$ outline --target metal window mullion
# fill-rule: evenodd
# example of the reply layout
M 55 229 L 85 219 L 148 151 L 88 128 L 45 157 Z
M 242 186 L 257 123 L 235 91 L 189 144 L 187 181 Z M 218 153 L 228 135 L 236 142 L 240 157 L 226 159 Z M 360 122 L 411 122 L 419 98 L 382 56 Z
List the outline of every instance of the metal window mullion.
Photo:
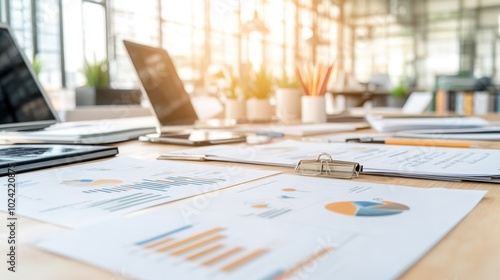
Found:
M 237 36 L 237 44 L 238 62 L 238 66 L 237 73 L 241 76 L 242 76 L 243 62 L 243 57 L 242 59 L 243 53 L 243 49 L 242 51 L 243 45 L 243 36 L 240 32 L 239 36 Z M 241 1 L 238 1 L 238 9 L 237 13 L 238 19 L 238 30 L 241 30 L 242 26 L 242 22 L 241 15 L 242 14 L 241 9 Z
M 65 55 L 64 40 L 64 36 L 63 15 L 63 9 L 62 0 L 58 0 L 59 16 L 59 29 L 60 61 L 61 81 L 61 85 L 64 89 L 67 86 L 65 62 Z
M 5 6 L 6 14 L 5 12 L 6 17 L 6 21 L 9 26 L 11 23 L 11 17 L 10 4 L 10 0 L 5 0 L 6 2 L 5 1 Z
M 106 40 L 105 45 L 106 43 L 106 48 L 107 56 L 109 57 L 110 53 L 111 53 L 109 44 L 111 31 L 110 32 L 111 24 L 111 20 L 109 14 L 109 10 L 111 9 L 108 9 L 110 5 L 108 3 L 111 1 L 105 0 L 103 2 L 105 21 Z M 109 60 L 108 58 L 108 62 L 109 64 Z
M 205 37 L 204 40 L 205 40 L 204 45 L 205 45 L 203 57 L 202 68 L 202 84 L 206 87 L 208 87 L 206 76 L 208 75 L 208 70 L 211 63 L 211 38 L 210 40 L 211 34 L 211 27 L 210 20 L 211 22 L 210 9 L 210 4 L 209 0 L 206 0 L 204 4 L 205 27 L 204 30 Z M 192 44 L 194 44 L 194 37 L 192 40 Z M 193 26 L 193 30 L 197 29 Z M 194 14 L 193 16 L 193 22 L 194 20 Z
M 293 63 L 298 63 L 296 62 L 300 61 L 301 56 L 299 50 L 299 44 L 300 28 L 299 19 L 300 15 L 299 6 L 299 0 L 295 0 L 295 39 L 294 37 L 295 44 L 294 49 L 295 47 L 295 62 Z
M 287 8 L 286 1 L 283 1 L 284 5 L 283 6 L 283 11 L 282 9 L 283 15 L 282 27 L 283 35 L 283 40 L 281 45 L 282 51 L 282 60 L 283 70 L 284 72 L 287 67 L 287 50 L 286 48 L 287 36 L 286 30 L 287 32 L 286 18 L 286 14 Z
M 159 47 L 162 48 L 163 48 L 163 23 L 162 8 L 162 0 L 157 0 L 158 10 L 158 20 L 159 24 L 158 29 L 159 35 L 158 33 Z
M 33 56 L 37 55 L 39 51 L 38 42 L 38 28 L 37 9 L 37 1 L 35 0 L 31 0 L 31 15 L 32 31 L 31 29 L 32 34 L 32 38 Z

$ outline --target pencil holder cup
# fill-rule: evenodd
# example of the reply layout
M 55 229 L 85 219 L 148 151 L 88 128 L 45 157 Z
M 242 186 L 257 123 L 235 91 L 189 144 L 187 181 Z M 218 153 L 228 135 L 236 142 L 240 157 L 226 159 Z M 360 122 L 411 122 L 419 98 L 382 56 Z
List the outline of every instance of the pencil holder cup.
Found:
M 271 120 L 273 111 L 272 110 L 269 99 L 263 99 L 251 98 L 247 100 L 246 106 L 247 120 L 253 122 L 265 122 Z
M 225 119 L 245 120 L 246 118 L 246 102 L 245 100 L 233 99 L 227 99 L 225 103 Z
M 300 89 L 288 88 L 278 88 L 275 93 L 276 101 L 276 115 L 279 120 L 285 123 L 287 123 L 300 120 L 301 116 L 301 96 L 302 94 Z
M 311 96 L 304 95 L 302 98 L 302 123 L 325 123 L 327 119 L 326 113 L 325 98 L 324 96 Z

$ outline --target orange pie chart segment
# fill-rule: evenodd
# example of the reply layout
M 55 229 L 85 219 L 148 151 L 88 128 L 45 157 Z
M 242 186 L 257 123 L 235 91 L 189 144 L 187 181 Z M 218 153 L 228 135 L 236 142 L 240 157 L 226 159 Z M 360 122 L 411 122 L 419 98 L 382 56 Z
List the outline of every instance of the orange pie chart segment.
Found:
M 255 204 L 250 207 L 255 208 L 262 209 L 269 208 L 269 205 L 267 204 Z
M 351 202 L 338 202 L 334 203 L 331 203 L 325 206 L 326 209 L 333 212 L 346 215 L 350 215 L 352 216 L 356 215 L 357 209 L 357 207 Z

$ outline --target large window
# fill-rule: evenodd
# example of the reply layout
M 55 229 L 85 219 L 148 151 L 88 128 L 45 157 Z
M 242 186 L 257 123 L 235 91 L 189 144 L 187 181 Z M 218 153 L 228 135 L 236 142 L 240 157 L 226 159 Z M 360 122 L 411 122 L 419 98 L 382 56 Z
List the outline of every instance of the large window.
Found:
M 22 47 L 30 59 L 37 53 L 43 66 L 40 78 L 45 87 L 77 87 L 84 83 L 82 72 L 84 61 L 108 59 L 110 66 L 112 87 L 137 87 L 137 78 L 123 46 L 123 40 L 129 40 L 144 44 L 165 48 L 171 56 L 189 92 L 195 94 L 202 93 L 209 84 L 208 78 L 214 69 L 229 65 L 237 73 L 246 65 L 250 63 L 256 67 L 263 65 L 278 75 L 284 69 L 290 72 L 297 62 L 334 61 L 338 56 L 338 49 L 342 47 L 337 42 L 338 31 L 342 30 L 338 17 L 340 8 L 335 1 L 325 0 L 140 0 L 0 0 L 0 20 L 10 23 Z M 255 22 L 259 22 L 262 26 L 255 28 Z
M 167 50 L 172 58 L 175 62 L 179 75 L 183 80 L 187 86 L 188 92 L 194 93 L 197 88 L 202 88 L 204 75 L 205 71 L 210 60 L 210 56 L 206 55 L 207 50 L 206 46 L 211 43 L 207 39 L 205 34 L 206 20 L 206 9 L 209 9 L 209 1 L 199 0 L 185 0 L 181 2 L 174 0 L 166 0 L 162 1 L 161 14 L 161 31 L 162 39 L 161 46 Z
M 18 42 L 23 49 L 29 60 L 32 61 L 36 56 L 40 63 L 41 67 L 41 71 L 39 75 L 40 80 L 49 91 L 64 86 L 64 74 L 63 51 L 61 41 L 60 0 L 4 0 L 0 2 L 0 19 L 10 25 L 15 35 Z
M 497 82 L 500 76 L 497 70 L 498 55 L 497 46 L 500 42 L 497 29 L 499 25 L 500 3 L 496 1 L 427 0 L 417 1 L 399 0 L 395 1 L 348 0 L 349 7 L 348 23 L 353 26 L 355 51 L 353 59 L 356 78 L 361 81 L 368 81 L 371 73 L 389 73 L 393 86 L 402 79 L 408 78 L 417 88 L 432 90 L 434 87 L 436 75 L 474 75 L 478 77 L 494 77 Z
M 108 51 L 111 67 L 111 76 L 112 84 L 117 87 L 130 87 L 137 86 L 137 80 L 136 75 L 127 54 L 122 40 L 128 40 L 143 44 L 160 47 L 159 18 L 159 5 L 166 1 L 150 0 L 141 0 L 140 3 L 136 0 L 115 0 L 113 1 L 108 1 L 108 10 L 110 34 L 108 38 L 108 42 L 109 46 Z
M 36 7 L 35 12 L 36 23 L 35 25 L 36 31 L 33 33 L 35 37 L 33 50 L 35 55 L 37 55 L 42 67 L 39 77 L 46 87 L 57 88 L 61 87 L 65 84 L 64 77 L 64 63 L 63 58 L 64 58 L 61 41 L 60 6 L 60 0 L 40 0 L 35 2 Z

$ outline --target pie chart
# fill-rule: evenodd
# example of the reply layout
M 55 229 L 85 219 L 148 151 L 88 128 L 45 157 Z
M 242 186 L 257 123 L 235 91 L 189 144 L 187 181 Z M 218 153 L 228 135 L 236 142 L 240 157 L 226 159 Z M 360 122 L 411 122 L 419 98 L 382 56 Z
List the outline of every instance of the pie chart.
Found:
M 399 203 L 388 201 L 344 201 L 342 202 L 337 202 L 331 203 L 326 205 L 325 208 L 329 211 L 340 214 L 354 216 L 382 216 L 393 215 L 401 213 L 410 210 L 408 206 Z

